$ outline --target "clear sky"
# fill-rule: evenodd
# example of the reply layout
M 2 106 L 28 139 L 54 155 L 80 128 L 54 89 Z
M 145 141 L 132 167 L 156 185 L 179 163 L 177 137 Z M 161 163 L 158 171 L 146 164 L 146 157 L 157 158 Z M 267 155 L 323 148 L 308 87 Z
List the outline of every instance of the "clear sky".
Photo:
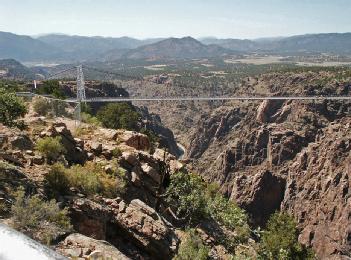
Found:
M 195 37 L 214 36 L 222 38 L 253 38 L 292 35 L 310 33 L 335 32 L 351 32 L 351 0 L 0 0 L 0 31 L 6 31 L 20 34 L 33 35 L 49 33 L 60 33 L 91 36 L 95 35 L 104 36 L 129 36 L 138 38 L 191 36 Z

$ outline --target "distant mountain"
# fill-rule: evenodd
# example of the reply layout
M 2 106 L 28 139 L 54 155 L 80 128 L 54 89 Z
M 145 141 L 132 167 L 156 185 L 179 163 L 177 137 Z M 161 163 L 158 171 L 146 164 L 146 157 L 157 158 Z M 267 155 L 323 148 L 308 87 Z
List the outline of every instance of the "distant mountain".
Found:
M 347 54 L 351 54 L 351 33 L 329 33 L 327 34 L 311 34 L 288 37 L 265 38 L 254 40 L 223 39 L 209 38 L 202 39 L 203 44 L 215 44 L 233 50 L 247 52 L 257 52 L 279 54 L 295 54 L 295 55 L 307 53 L 320 53 Z
M 201 42 L 208 45 L 211 44 L 215 44 L 224 48 L 233 50 L 241 52 L 248 52 L 259 49 L 259 44 L 251 40 L 230 39 L 226 39 L 208 38 L 203 38 L 205 39 L 201 39 Z
M 101 54 L 114 49 L 132 49 L 140 46 L 144 43 L 140 40 L 127 37 L 115 38 L 94 37 L 74 36 L 63 35 L 53 34 L 39 37 L 37 39 L 47 44 L 55 47 L 61 50 L 66 53 L 70 54 L 77 59 L 82 59 L 97 58 Z
M 4 32 L 0 32 L 0 58 L 5 59 L 14 59 L 24 61 L 34 61 L 52 59 L 58 57 L 61 51 L 56 48 L 45 43 L 27 36 L 18 35 L 10 33 Z
M 351 33 L 331 33 L 327 34 L 313 34 L 296 36 L 285 38 L 269 43 L 264 43 L 262 48 L 275 52 L 284 54 L 288 52 L 293 53 L 304 53 L 309 52 L 343 54 L 351 54 Z
M 5 60 L 0 60 L 0 78 L 4 78 L 9 79 L 13 78 L 18 79 L 35 79 L 35 73 L 30 69 L 26 67 L 17 61 L 12 59 L 3 59 Z
M 190 37 L 186 37 L 182 38 L 171 38 L 155 43 L 143 46 L 129 51 L 121 57 L 128 59 L 186 59 L 201 58 L 218 57 L 235 53 L 232 51 L 224 48 L 217 45 L 206 45 Z

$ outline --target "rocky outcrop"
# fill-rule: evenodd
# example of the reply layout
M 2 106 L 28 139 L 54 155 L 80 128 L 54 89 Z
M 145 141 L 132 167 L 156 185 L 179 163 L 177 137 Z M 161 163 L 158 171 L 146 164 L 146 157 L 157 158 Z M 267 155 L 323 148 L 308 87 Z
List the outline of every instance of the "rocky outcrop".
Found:
M 84 164 L 87 159 L 87 154 L 81 146 L 79 142 L 77 143 L 70 131 L 64 123 L 55 123 L 39 135 L 41 135 L 41 137 L 49 136 L 47 137 L 55 137 L 59 136 L 61 137 L 61 141 L 64 147 L 66 152 L 65 155 L 66 160 L 71 164 Z
M 263 101 L 259 107 L 258 106 L 256 120 L 261 123 L 267 123 L 272 121 L 274 117 L 278 117 L 276 116 L 278 115 L 277 110 L 282 107 L 283 101 L 275 100 L 267 100 Z
M 80 233 L 94 238 L 108 240 L 108 238 L 113 238 L 111 242 L 128 237 L 135 247 L 141 249 L 142 252 L 146 252 L 154 259 L 169 259 L 175 252 L 178 242 L 178 238 L 172 225 L 165 220 L 153 209 L 140 200 L 132 200 L 129 204 L 121 199 L 111 200 L 103 200 L 99 203 L 91 201 L 87 199 L 76 199 L 71 206 L 71 211 L 74 228 Z

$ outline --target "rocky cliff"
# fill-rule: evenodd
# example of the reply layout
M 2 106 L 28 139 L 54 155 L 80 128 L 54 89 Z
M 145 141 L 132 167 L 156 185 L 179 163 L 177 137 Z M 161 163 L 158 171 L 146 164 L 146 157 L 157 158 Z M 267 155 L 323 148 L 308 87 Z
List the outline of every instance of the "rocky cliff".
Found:
M 333 257 L 350 256 L 350 221 L 349 217 L 350 199 L 350 141 L 351 103 L 347 101 L 264 101 L 247 103 L 234 102 L 213 110 L 211 114 L 203 116 L 190 140 L 188 156 L 193 162 L 194 168 L 210 181 L 215 181 L 221 185 L 222 192 L 238 203 L 250 213 L 253 225 L 264 225 L 270 215 L 278 210 L 287 211 L 295 216 L 302 231 L 300 239 L 304 244 L 312 246 L 321 259 L 329 259 Z M 308 72 L 299 73 L 274 73 L 262 75 L 253 83 L 243 83 L 242 89 L 249 89 L 256 93 L 272 93 L 269 95 L 351 95 L 350 76 L 343 77 L 331 72 Z

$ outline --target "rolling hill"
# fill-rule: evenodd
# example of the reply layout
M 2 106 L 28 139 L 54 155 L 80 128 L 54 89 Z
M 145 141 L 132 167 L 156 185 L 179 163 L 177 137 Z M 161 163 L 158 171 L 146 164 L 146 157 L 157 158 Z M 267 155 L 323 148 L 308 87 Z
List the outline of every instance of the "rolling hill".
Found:
M 15 78 L 16 79 L 35 79 L 35 73 L 29 68 L 28 68 L 17 61 L 12 59 L 3 59 L 5 60 L 0 60 L 0 78 L 11 79 Z

